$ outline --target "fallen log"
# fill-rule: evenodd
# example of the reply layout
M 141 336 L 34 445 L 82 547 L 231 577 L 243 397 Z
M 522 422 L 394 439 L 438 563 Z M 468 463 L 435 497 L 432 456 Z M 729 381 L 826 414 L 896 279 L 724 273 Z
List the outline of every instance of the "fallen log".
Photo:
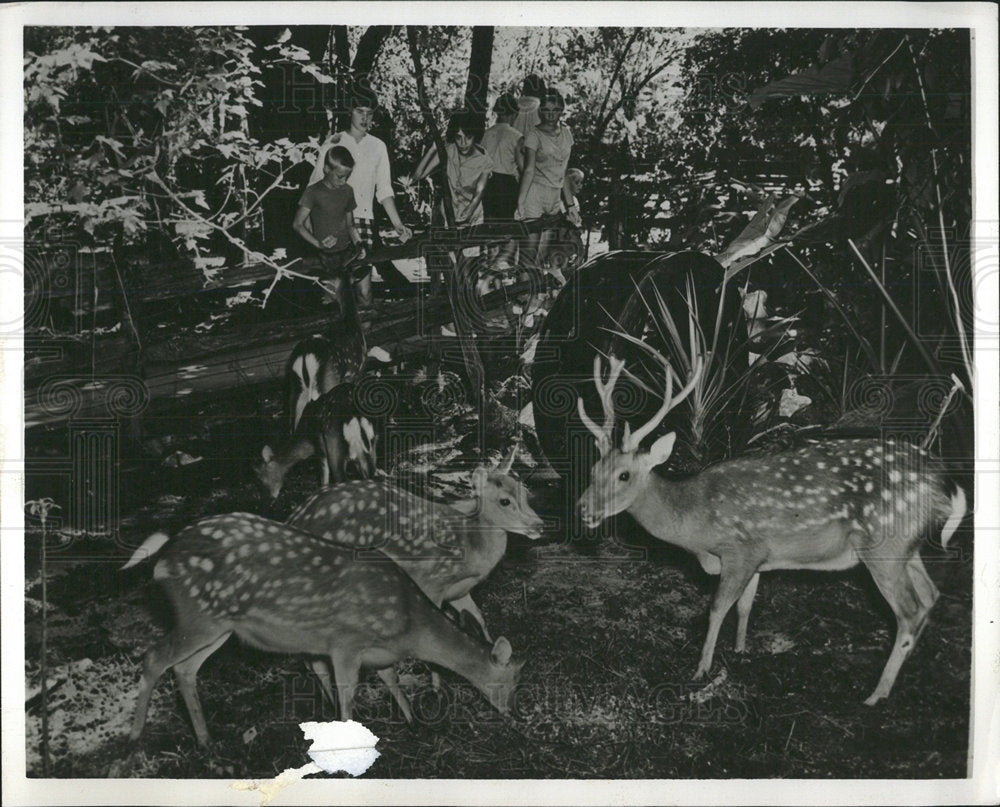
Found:
M 36 381 L 25 392 L 25 425 L 28 429 L 44 426 L 60 426 L 69 420 L 132 417 L 192 406 L 194 396 L 237 388 L 280 383 L 288 355 L 300 339 L 325 328 L 326 319 L 320 315 L 305 320 L 283 321 L 262 334 L 260 325 L 245 324 L 209 339 L 204 335 L 180 335 L 171 343 L 149 353 L 145 376 L 96 372 L 89 367 L 83 371 L 55 362 L 42 362 L 35 367 Z M 392 304 L 370 324 L 367 336 L 369 346 L 382 346 L 391 356 L 399 352 L 412 353 L 414 346 L 431 342 L 451 344 L 455 339 L 441 336 L 440 329 L 454 320 L 447 298 L 403 301 Z M 534 288 L 530 282 L 521 282 L 493 292 L 481 299 L 480 323 L 502 313 L 511 298 Z
M 165 265 L 148 263 L 135 270 L 136 276 L 128 289 L 129 298 L 140 304 L 210 292 L 237 291 L 273 281 L 276 269 L 266 264 L 240 264 L 221 267 L 210 279 L 192 266 Z M 369 265 L 382 264 L 401 259 L 410 259 L 498 241 L 565 225 L 566 221 L 560 214 L 526 221 L 508 222 L 492 222 L 457 228 L 436 227 L 425 231 L 417 231 L 407 243 L 387 245 L 373 251 L 358 263 Z M 37 279 L 35 293 L 51 301 L 62 300 L 89 312 L 95 296 L 81 288 L 79 278 L 65 278 L 59 281 L 47 275 Z M 94 278 L 84 278 L 102 289 L 112 289 L 116 285 L 110 260 L 102 253 L 88 253 L 85 271 L 94 273 Z M 308 259 L 292 264 L 289 269 L 305 273 L 310 263 Z M 61 269 L 63 273 L 82 270 L 74 262 Z M 55 272 L 44 259 L 41 264 L 49 274 Z

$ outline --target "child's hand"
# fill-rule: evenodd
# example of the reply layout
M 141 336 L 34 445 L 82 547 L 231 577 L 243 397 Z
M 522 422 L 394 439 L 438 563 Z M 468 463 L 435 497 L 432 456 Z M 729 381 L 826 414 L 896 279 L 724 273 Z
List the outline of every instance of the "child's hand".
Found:
M 568 210 L 566 218 L 575 226 L 578 227 L 582 227 L 582 222 L 580 214 L 578 208 L 574 207 Z
M 321 247 L 325 249 L 332 249 L 332 247 L 336 245 L 338 239 L 332 235 L 327 235 L 320 243 Z
M 355 253 L 354 260 L 361 260 L 365 259 L 366 255 L 366 250 L 363 244 L 359 244 L 355 245 Z
M 404 224 L 393 228 L 397 235 L 403 243 L 407 242 L 412 236 L 412 230 Z

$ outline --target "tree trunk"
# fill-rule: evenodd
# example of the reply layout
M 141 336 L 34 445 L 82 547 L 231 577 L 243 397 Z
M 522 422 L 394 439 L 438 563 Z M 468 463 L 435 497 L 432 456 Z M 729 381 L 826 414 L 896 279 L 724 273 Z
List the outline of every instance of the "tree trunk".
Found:
M 360 39 L 351 67 L 355 75 L 368 75 L 371 71 L 377 56 L 383 45 L 396 30 L 396 26 L 369 26 Z
M 291 42 L 305 49 L 314 63 L 322 63 L 330 40 L 330 25 L 303 25 L 290 27 L 292 34 Z
M 448 284 L 449 298 L 466 371 L 470 382 L 473 399 L 478 406 L 484 399 L 483 389 L 485 376 L 477 345 L 461 303 L 457 285 L 460 280 L 457 271 L 451 271 Z M 407 26 L 407 35 L 410 52 L 414 65 L 418 99 L 425 125 L 433 137 L 441 165 L 442 174 L 446 175 L 447 157 L 441 133 L 435 122 L 427 100 L 423 77 L 423 71 L 416 31 L 413 26 Z M 450 191 L 446 181 L 440 183 L 443 192 L 444 210 L 447 227 L 454 226 L 454 209 Z M 461 250 L 451 254 L 453 267 L 457 267 Z
M 472 43 L 467 84 L 465 95 L 465 107 L 484 116 L 487 110 L 487 97 L 491 67 L 494 36 L 494 26 L 474 26 L 472 32 Z
M 334 56 L 342 69 L 349 69 L 351 61 L 347 25 L 335 25 L 333 28 L 333 50 Z
M 446 175 L 447 157 L 444 140 L 431 112 L 426 93 L 423 74 L 422 60 L 420 56 L 416 30 L 411 26 L 407 26 L 407 36 L 409 48 L 415 71 L 415 77 L 418 101 L 426 129 L 431 133 L 438 155 L 441 173 Z M 446 226 L 450 228 L 454 225 L 454 210 L 450 192 L 446 182 L 441 183 Z

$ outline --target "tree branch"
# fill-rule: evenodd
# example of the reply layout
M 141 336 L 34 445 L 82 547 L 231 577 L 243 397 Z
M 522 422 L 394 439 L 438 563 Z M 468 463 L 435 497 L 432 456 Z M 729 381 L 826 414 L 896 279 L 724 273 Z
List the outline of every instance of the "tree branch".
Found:
M 608 87 L 596 117 L 597 124 L 592 139 L 593 146 L 597 144 L 603 136 L 604 131 L 610 118 L 602 124 L 603 117 L 618 75 L 623 67 L 625 59 L 631 47 L 639 35 L 640 29 L 636 28 L 620 54 L 619 58 L 608 83 Z
M 414 64 L 418 101 L 426 128 L 431 133 L 437 152 L 442 172 L 446 172 L 447 164 L 447 154 L 445 148 L 444 140 L 431 112 L 428 102 L 423 77 L 423 68 L 419 50 L 416 31 L 412 25 L 406 27 L 409 50 Z M 448 182 L 442 184 L 442 194 L 444 203 L 446 226 L 450 227 L 454 226 L 454 209 Z

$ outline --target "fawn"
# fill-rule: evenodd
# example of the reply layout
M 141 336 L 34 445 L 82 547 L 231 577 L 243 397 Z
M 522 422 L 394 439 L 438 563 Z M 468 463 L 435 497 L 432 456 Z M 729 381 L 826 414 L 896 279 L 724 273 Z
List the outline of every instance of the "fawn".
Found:
M 196 675 L 203 662 L 233 633 L 252 645 L 271 652 L 323 655 L 330 659 L 337 679 L 341 720 L 350 720 L 361 665 L 377 668 L 409 720 L 409 708 L 390 665 L 411 656 L 447 667 L 474 683 L 500 713 L 508 713 L 523 662 L 512 661 L 510 643 L 501 636 L 491 647 L 470 637 L 453 624 L 400 568 L 379 551 L 360 558 L 355 550 L 252 514 L 239 513 L 208 517 L 184 529 L 171 541 L 165 533 L 153 533 L 122 568 L 131 568 L 168 544 L 154 567 L 154 578 L 164 587 L 177 617 L 174 630 L 147 652 L 130 737 L 134 742 L 142 733 L 153 689 L 164 672 L 172 666 L 199 743 L 207 747 L 210 738 L 196 688 Z
M 449 602 L 458 612 L 465 610 L 479 623 L 487 640 L 490 636 L 481 612 L 470 596 L 471 590 L 491 573 L 506 551 L 508 531 L 538 539 L 545 524 L 528 504 L 524 486 L 508 475 L 516 453 L 516 446 L 505 463 L 494 472 L 480 466 L 471 474 L 475 498 L 448 506 L 418 497 L 381 480 L 354 482 L 319 490 L 290 515 L 288 525 L 350 546 L 378 548 L 403 568 L 437 607 Z
M 919 541 L 929 527 L 944 522 L 940 541 L 945 547 L 966 513 L 965 491 L 956 486 L 950 495 L 942 473 L 932 468 L 926 451 L 901 441 L 872 439 L 830 440 L 768 456 L 745 457 L 721 462 L 686 480 L 668 480 L 651 472 L 670 457 L 676 436 L 671 432 L 661 437 L 646 451 L 638 445 L 696 386 L 702 365 L 696 360 L 689 383 L 673 397 L 673 371 L 665 357 L 649 349 L 665 368 L 666 390 L 662 406 L 649 422 L 633 433 L 626 422 L 620 449 L 612 447 L 614 412 L 612 393 L 624 363 L 611 356 L 608 381 L 602 382 L 600 355 L 594 358 L 594 379 L 606 418 L 600 428 L 586 414 L 582 398 L 578 398 L 578 413 L 597 441 L 601 457 L 592 469 L 590 485 L 577 502 L 584 522 L 591 527 L 624 510 L 657 538 L 693 552 L 706 572 L 720 577 L 695 678 L 704 677 L 710 669 L 721 623 L 735 601 L 738 615 L 735 651 L 744 652 L 748 620 L 761 572 L 776 569 L 843 570 L 863 562 L 897 619 L 897 639 L 876 687 L 864 703 L 870 706 L 889 695 L 901 666 L 914 647 L 939 594 L 919 555 Z
M 295 433 L 307 405 L 341 383 L 357 380 L 362 374 L 367 356 L 367 342 L 358 314 L 352 284 L 347 283 L 341 294 L 345 302 L 344 318 L 332 323 L 327 334 L 310 336 L 297 344 L 290 355 L 286 367 L 286 380 L 290 435 Z
M 317 454 L 321 456 L 321 484 L 327 486 L 332 478 L 335 483 L 345 482 L 349 470 L 353 470 L 360 478 L 367 479 L 375 476 L 378 419 L 359 412 L 355 402 L 356 383 L 349 382 L 337 385 L 307 405 L 294 434 L 279 441 L 273 449 L 270 445 L 263 446 L 261 458 L 253 468 L 258 478 L 274 500 L 280 494 L 286 475 L 294 465 Z

